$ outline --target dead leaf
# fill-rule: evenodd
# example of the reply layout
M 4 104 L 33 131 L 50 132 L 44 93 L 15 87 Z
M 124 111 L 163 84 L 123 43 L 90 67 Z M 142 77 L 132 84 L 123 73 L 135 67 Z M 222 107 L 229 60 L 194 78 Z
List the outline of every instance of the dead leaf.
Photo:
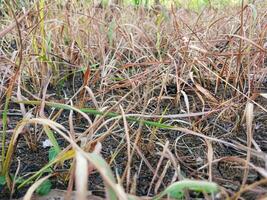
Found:
M 216 98 L 207 90 L 200 85 L 201 84 L 195 83 L 196 88 L 203 94 L 207 97 L 205 98 L 207 98 L 213 102 L 217 103 L 218 102 Z

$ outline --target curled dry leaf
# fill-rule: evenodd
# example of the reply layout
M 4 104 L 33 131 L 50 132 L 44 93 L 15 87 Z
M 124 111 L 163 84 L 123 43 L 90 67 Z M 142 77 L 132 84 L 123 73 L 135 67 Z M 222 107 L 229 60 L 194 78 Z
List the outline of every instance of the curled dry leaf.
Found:
M 76 191 L 77 189 L 76 199 L 85 200 L 87 199 L 87 195 L 86 195 L 88 187 L 87 185 L 88 179 L 88 162 L 86 158 L 82 155 L 80 151 L 76 151 L 76 162 L 75 175 Z
M 267 93 L 261 93 L 260 95 L 265 98 L 267 99 Z
M 205 98 L 207 98 L 213 102 L 216 102 L 214 103 L 218 102 L 216 98 L 207 90 L 204 88 L 199 84 L 195 83 L 196 88 L 203 94 L 207 97 Z

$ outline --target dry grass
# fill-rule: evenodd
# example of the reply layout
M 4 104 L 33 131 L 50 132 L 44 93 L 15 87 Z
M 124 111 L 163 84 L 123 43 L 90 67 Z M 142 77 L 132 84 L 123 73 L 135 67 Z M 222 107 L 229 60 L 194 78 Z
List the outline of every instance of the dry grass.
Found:
M 1 175 L 6 178 L 5 198 L 11 194 L 7 188 L 15 190 L 13 196 L 21 196 L 17 189 L 30 187 L 26 196 L 28 200 L 35 189 L 47 178 L 53 179 L 53 186 L 63 188 L 71 192 L 76 184 L 77 194 L 80 199 L 86 199 L 86 188 L 84 183 L 89 175 L 89 189 L 97 194 L 115 196 L 125 200 L 127 194 L 135 196 L 153 196 L 158 194 L 174 182 L 190 179 L 211 181 L 221 186 L 217 198 L 243 199 L 252 196 L 259 199 L 266 198 L 267 167 L 266 158 L 267 107 L 265 98 L 267 91 L 266 49 L 267 39 L 266 3 L 262 1 L 240 7 L 227 8 L 220 10 L 210 8 L 198 13 L 184 9 L 158 7 L 150 9 L 139 7 L 122 7 L 115 5 L 105 8 L 90 5 L 87 1 L 41 1 L 23 7 L 11 1 L 2 3 L 0 14 L 0 95 L 2 150 Z M 48 158 L 48 148 L 42 147 L 42 142 L 48 137 L 58 156 L 49 162 Z M 186 191 L 183 195 L 188 199 L 197 197 L 198 193 Z M 13 174 L 24 180 L 23 184 L 14 182 Z M 200 198 L 211 199 L 216 197 L 204 193 Z M 34 164 L 29 157 L 29 152 L 35 159 Z M 39 161 L 41 155 L 47 158 Z M 28 167 L 37 164 L 36 169 Z M 102 175 L 104 183 L 98 173 Z

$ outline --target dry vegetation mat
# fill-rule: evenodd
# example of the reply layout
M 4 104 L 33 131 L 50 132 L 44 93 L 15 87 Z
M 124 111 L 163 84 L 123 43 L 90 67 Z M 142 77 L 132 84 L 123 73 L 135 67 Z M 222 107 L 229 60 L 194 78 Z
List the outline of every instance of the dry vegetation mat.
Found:
M 267 198 L 267 43 L 267 6 L 265 1 L 254 1 L 254 3 L 219 9 L 208 6 L 202 10 L 196 11 L 173 7 L 167 8 L 159 4 L 150 7 L 113 4 L 104 6 L 100 4 L 94 5 L 85 0 L 69 1 L 15 1 L 0 1 L 0 108 L 1 148 L 0 179 L 1 199 L 19 198 L 29 199 L 51 193 L 62 194 L 61 198 L 92 199 L 195 199 L 263 199 Z

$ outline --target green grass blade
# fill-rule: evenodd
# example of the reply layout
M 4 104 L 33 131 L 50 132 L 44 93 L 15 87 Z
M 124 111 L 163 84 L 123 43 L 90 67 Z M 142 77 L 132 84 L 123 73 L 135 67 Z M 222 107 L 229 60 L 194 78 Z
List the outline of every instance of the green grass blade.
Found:
M 80 113 L 86 113 L 94 115 L 104 115 L 110 118 L 122 116 L 120 114 L 113 112 L 107 112 L 109 113 L 99 111 L 95 109 L 88 108 L 84 108 L 78 109 L 72 106 L 71 106 L 64 104 L 52 102 L 45 102 L 46 105 L 50 107 L 58 108 L 59 109 L 72 110 L 76 111 Z M 161 129 L 173 128 L 172 126 L 168 125 L 165 124 L 161 122 L 157 122 L 146 120 L 142 120 L 132 117 L 127 117 L 127 121 L 128 120 L 132 122 L 141 122 L 145 124 L 146 125 L 154 127 L 163 128 Z M 21 103 L 31 105 L 39 105 L 42 103 L 39 101 L 18 101 L 15 103 Z
M 2 138 L 2 144 L 1 161 L 1 174 L 3 175 L 6 173 L 4 172 L 3 171 L 3 163 L 5 159 L 5 144 L 6 138 L 7 122 L 7 115 L 8 107 L 10 99 L 11 98 L 7 96 L 6 99 L 4 107 L 4 110 L 2 116 L 2 125 L 3 129 Z
M 61 151 L 61 149 L 54 135 L 54 134 L 48 126 L 44 125 L 44 130 L 48 137 L 50 141 L 54 147 L 57 154 Z

